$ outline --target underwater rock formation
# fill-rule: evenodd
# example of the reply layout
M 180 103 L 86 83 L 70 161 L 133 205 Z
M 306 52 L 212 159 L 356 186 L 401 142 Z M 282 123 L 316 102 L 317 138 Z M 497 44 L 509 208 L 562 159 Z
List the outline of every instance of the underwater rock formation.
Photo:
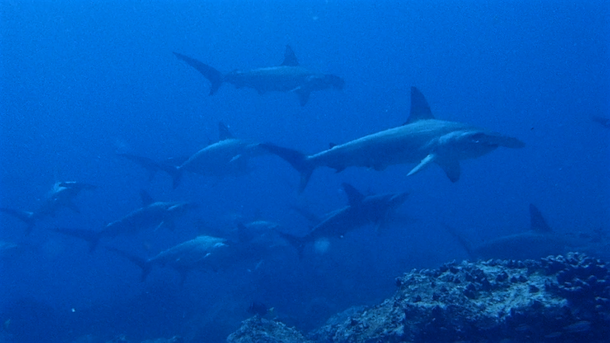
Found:
M 516 261 L 512 260 L 493 260 L 477 262 L 448 263 L 437 269 L 414 270 L 396 279 L 397 291 L 393 296 L 378 305 L 355 311 L 341 320 L 331 319 L 325 326 L 310 333 L 308 338 L 315 342 L 454 342 L 458 341 L 477 342 L 549 342 L 557 343 L 583 341 L 590 342 L 606 342 L 610 334 L 610 276 L 608 263 L 576 253 L 570 253 L 565 256 L 550 257 L 537 260 Z M 282 323 L 251 319 L 244 322 L 241 328 L 228 338 L 228 342 L 302 342 L 306 340 L 294 329 L 285 329 Z
M 226 342 L 233 343 L 267 343 L 310 342 L 299 332 L 295 329 L 288 326 L 278 321 L 268 320 L 260 317 L 257 315 L 246 320 L 242 323 L 242 327 L 228 337 Z

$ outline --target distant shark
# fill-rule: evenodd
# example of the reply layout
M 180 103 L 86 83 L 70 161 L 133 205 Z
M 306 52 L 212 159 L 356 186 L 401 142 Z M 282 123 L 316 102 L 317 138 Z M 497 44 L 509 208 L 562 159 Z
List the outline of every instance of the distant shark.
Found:
M 332 212 L 324 219 L 318 222 L 305 236 L 299 237 L 284 232 L 280 232 L 281 236 L 283 237 L 298 250 L 299 256 L 302 256 L 305 245 L 323 238 L 338 238 L 342 237 L 349 232 L 368 224 L 374 224 L 378 232 L 383 231 L 384 227 L 390 222 L 397 208 L 405 202 L 408 196 L 407 192 L 381 194 L 365 196 L 348 183 L 343 183 L 343 188 L 348 198 L 348 205 Z M 309 218 L 314 219 L 312 215 L 304 214 Z
M 190 57 L 174 52 L 175 56 L 197 70 L 211 82 L 210 95 L 214 95 L 224 81 L 232 84 L 237 88 L 247 87 L 255 89 L 260 95 L 270 91 L 287 92 L 292 92 L 298 95 L 301 106 L 304 106 L 308 101 L 311 92 L 332 88 L 341 89 L 344 87 L 344 80 L 336 75 L 316 73 L 300 66 L 294 52 L 291 47 L 287 45 L 286 47 L 284 60 L 281 65 L 272 67 L 259 68 L 246 71 L 235 70 L 224 75 L 214 68 Z
M 175 220 L 180 216 L 184 215 L 188 211 L 196 207 L 196 204 L 181 202 L 155 202 L 145 191 L 141 191 L 140 195 L 144 206 L 136 210 L 119 219 L 108 224 L 100 231 L 70 228 L 56 228 L 55 232 L 64 234 L 85 240 L 89 243 L 90 251 L 95 250 L 101 238 L 106 237 L 112 238 L 121 235 L 126 235 L 135 234 L 145 229 L 156 228 L 163 226 L 173 229 Z
M 174 189 L 178 186 L 182 176 L 183 171 L 187 171 L 207 176 L 214 176 L 218 178 L 223 178 L 227 176 L 238 176 L 248 174 L 251 170 L 248 164 L 250 158 L 269 153 L 264 149 L 260 148 L 259 144 L 236 138 L 231 133 L 226 125 L 221 122 L 219 124 L 219 141 L 207 146 L 191 156 L 179 166 L 167 168 L 165 165 L 162 169 L 167 172 L 172 176 Z
M 92 190 L 98 188 L 95 186 L 90 184 L 73 181 L 64 181 L 55 183 L 49 195 L 38 209 L 32 212 L 7 208 L 0 208 L 0 212 L 3 212 L 13 216 L 19 219 L 27 224 L 26 235 L 30 233 L 38 220 L 47 217 L 54 217 L 57 211 L 61 208 L 68 208 L 77 213 L 81 213 L 77 206 L 73 203 L 73 199 L 83 190 Z
M 537 259 L 553 255 L 562 254 L 568 252 L 571 248 L 575 247 L 574 241 L 558 235 L 549 227 L 538 208 L 531 203 L 529 207 L 530 215 L 530 228 L 528 231 L 496 238 L 475 246 L 465 239 L 451 227 L 446 226 L 447 230 L 457 239 L 467 252 L 470 257 L 474 259 L 501 259 L 514 260 Z
M 324 166 L 332 168 L 339 172 L 348 167 L 357 166 L 382 170 L 391 165 L 411 163 L 419 163 L 407 175 L 413 175 L 433 163 L 441 167 L 452 182 L 458 181 L 460 177 L 460 160 L 480 157 L 501 146 L 511 148 L 522 148 L 525 144 L 517 139 L 494 132 L 460 123 L 438 120 L 434 118 L 427 102 L 422 93 L 417 88 L 411 87 L 411 111 L 410 116 L 404 125 L 372 134 L 338 145 L 333 145 L 327 150 L 308 156 L 298 151 L 266 143 L 261 146 L 287 161 L 301 173 L 300 191 L 304 190 L 312 173 L 317 167 Z
M 181 276 L 181 283 L 183 283 L 188 273 L 192 270 L 200 268 L 206 268 L 217 270 L 230 264 L 232 251 L 227 239 L 203 235 L 179 244 L 161 252 L 155 256 L 149 259 L 145 259 L 115 248 L 109 247 L 105 247 L 109 250 L 115 252 L 131 261 L 142 269 L 141 282 L 145 281 L 154 266 L 167 266 L 172 268 L 179 272 Z

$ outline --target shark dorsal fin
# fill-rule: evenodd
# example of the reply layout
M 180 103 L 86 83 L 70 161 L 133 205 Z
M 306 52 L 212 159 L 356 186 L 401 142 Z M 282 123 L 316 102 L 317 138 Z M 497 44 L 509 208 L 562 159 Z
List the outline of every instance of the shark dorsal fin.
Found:
M 282 66 L 299 66 L 299 64 L 295 54 L 293 50 L 290 46 L 291 45 L 286 45 L 286 47 L 284 59 L 281 65 Z
M 219 130 L 219 140 L 222 141 L 224 140 L 233 138 L 233 136 L 230 132 L 228 126 L 222 122 L 219 122 L 218 126 Z
M 337 147 L 337 144 L 330 142 L 329 145 L 329 149 L 331 149 L 335 147 L 336 145 Z
M 542 215 L 539 209 L 535 205 L 531 204 L 529 205 L 530 212 L 531 230 L 540 233 L 549 233 L 553 231 L 548 225 Z
M 143 206 L 144 207 L 145 207 L 153 203 L 154 203 L 154 199 L 144 190 L 141 190 L 140 192 L 140 196 Z
M 411 87 L 411 102 L 410 115 L 408 119 L 405 123 L 405 125 L 421 120 L 430 119 L 434 119 L 429 105 L 423 94 L 415 87 Z
M 343 183 L 342 185 L 345 192 L 348 198 L 349 205 L 352 206 L 356 206 L 362 203 L 362 201 L 366 197 L 351 185 L 347 183 Z

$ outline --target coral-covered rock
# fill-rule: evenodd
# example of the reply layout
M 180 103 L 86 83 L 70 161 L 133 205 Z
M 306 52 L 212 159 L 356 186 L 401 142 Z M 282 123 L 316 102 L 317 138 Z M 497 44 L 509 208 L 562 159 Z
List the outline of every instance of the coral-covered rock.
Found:
M 480 342 L 519 341 L 538 342 L 606 342 L 610 334 L 610 276 L 607 263 L 579 254 L 568 254 L 564 256 L 550 257 L 535 261 L 531 260 L 521 261 L 492 260 L 474 263 L 468 262 L 446 264 L 437 269 L 414 270 L 396 279 L 397 291 L 394 296 L 375 306 L 349 312 L 347 316 L 336 316 L 321 328 L 309 334 L 309 338 L 318 342 L 453 342 L 457 341 Z M 256 323 L 247 321 L 237 334 L 242 338 L 255 334 L 248 342 L 260 341 L 271 342 L 288 341 L 278 337 L 274 341 L 268 337 L 278 330 L 266 331 L 264 324 L 252 327 Z M 264 336 L 265 340 L 255 338 Z
M 302 334 L 295 329 L 291 328 L 280 322 L 265 319 L 255 316 L 243 322 L 241 327 L 227 338 L 227 342 L 232 343 L 286 343 L 293 342 L 297 343 L 302 342 L 306 343 L 309 342 Z

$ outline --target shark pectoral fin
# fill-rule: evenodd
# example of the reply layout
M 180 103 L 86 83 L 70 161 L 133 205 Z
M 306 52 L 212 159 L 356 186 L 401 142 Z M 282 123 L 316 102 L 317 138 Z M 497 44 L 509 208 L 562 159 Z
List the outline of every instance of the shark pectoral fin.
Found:
M 455 159 L 448 158 L 442 159 L 444 158 L 437 158 L 435 161 L 444 171 L 451 182 L 456 182 L 460 179 L 461 170 L 459 160 Z
M 380 236 L 385 232 L 387 231 L 388 223 L 388 219 L 387 221 L 385 217 L 384 219 L 381 220 L 376 224 L 375 229 L 377 235 Z
M 243 155 L 240 154 L 233 156 L 229 162 L 229 163 L 233 163 L 239 160 L 242 156 Z
M 406 175 L 410 176 L 420 171 L 431 163 L 436 162 L 437 156 L 436 154 L 432 153 L 428 155 L 427 155 L 423 160 Z
M 301 106 L 305 106 L 307 103 L 309 99 L 310 93 L 310 91 L 305 89 L 301 87 L 298 88 L 293 91 L 298 95 L 300 104 Z

